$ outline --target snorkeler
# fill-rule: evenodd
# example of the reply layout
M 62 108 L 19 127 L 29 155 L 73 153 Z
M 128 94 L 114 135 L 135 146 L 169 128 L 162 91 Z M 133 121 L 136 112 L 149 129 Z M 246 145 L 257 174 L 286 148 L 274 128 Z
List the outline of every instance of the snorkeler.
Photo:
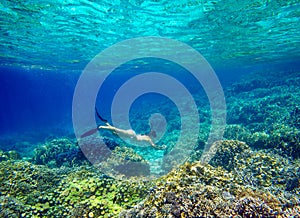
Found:
M 128 138 L 137 142 L 145 142 L 149 144 L 154 148 L 159 150 L 163 150 L 167 148 L 166 147 L 165 145 L 161 146 L 159 146 L 154 143 L 149 135 L 146 135 L 136 134 L 134 130 L 130 129 L 126 130 L 117 128 L 109 124 L 108 121 L 102 118 L 96 108 L 96 112 L 97 116 L 105 125 L 100 125 L 95 129 L 93 129 L 85 133 L 81 136 L 82 138 L 92 134 L 96 132 L 98 130 L 103 129 L 111 131 L 113 133 L 123 137 Z

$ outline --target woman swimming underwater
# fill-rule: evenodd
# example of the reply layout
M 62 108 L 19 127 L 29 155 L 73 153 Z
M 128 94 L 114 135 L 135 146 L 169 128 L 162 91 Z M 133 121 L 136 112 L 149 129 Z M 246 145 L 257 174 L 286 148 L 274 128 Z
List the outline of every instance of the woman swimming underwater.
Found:
M 154 148 L 159 150 L 163 150 L 167 148 L 166 147 L 165 145 L 161 146 L 156 145 L 153 141 L 149 135 L 146 135 L 136 134 L 134 130 L 130 129 L 126 130 L 115 127 L 109 124 L 108 121 L 102 118 L 96 108 L 96 112 L 97 116 L 105 125 L 100 125 L 95 129 L 89 131 L 83 134 L 81 137 L 82 138 L 92 134 L 98 130 L 105 129 L 103 130 L 108 130 L 115 134 L 116 134 L 124 138 L 127 138 L 138 143 L 139 142 L 145 142 L 150 145 Z

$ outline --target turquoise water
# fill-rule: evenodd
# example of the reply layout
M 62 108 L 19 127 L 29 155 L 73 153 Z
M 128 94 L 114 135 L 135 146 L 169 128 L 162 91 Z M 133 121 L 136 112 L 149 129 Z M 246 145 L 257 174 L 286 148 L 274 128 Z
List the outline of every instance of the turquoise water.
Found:
M 0 1 L 0 184 L 0 217 L 126 217 L 222 217 L 236 215 L 243 217 L 299 216 L 300 195 L 300 125 L 300 3 L 296 0 L 287 1 L 273 0 L 250 1 L 226 0 L 182 0 L 168 1 L 150 0 L 74 1 L 70 0 L 40 1 L 15 1 Z M 108 123 L 120 129 L 133 129 L 137 135 L 149 136 L 156 146 L 166 146 L 165 150 L 159 150 L 147 142 L 139 144 L 133 137 L 123 138 L 115 132 L 102 130 L 92 131 L 99 125 L 107 125 L 96 116 L 94 106 Z M 168 82 L 159 81 L 151 78 L 145 81 L 140 78 L 147 73 L 158 76 L 158 72 L 173 78 L 181 85 L 175 88 Z M 140 91 L 123 89 L 126 82 L 134 80 Z M 125 90 L 120 98 L 123 105 L 114 107 L 114 101 L 120 90 Z M 158 37 L 173 40 L 174 47 L 159 43 Z M 94 92 L 105 71 L 112 69 L 99 88 Z M 132 96 L 136 96 L 126 115 L 126 102 L 130 101 Z M 189 51 L 198 51 L 204 59 L 190 55 Z M 148 38 L 141 38 L 131 44 L 133 38 L 154 36 L 147 45 Z M 117 63 L 125 58 L 136 57 L 112 68 Z M 175 42 L 190 46 L 188 51 L 179 46 Z M 84 77 L 86 81 L 83 90 L 78 88 Z M 149 85 L 155 89 L 146 92 L 142 90 Z M 189 101 L 187 93 L 191 95 L 193 102 Z M 104 59 L 94 59 L 98 54 Z M 79 137 L 88 131 L 87 137 Z M 83 76 L 89 69 L 91 74 Z M 195 69 L 196 75 L 188 70 Z M 137 47 L 145 50 L 133 50 Z
M 188 44 L 199 51 L 214 67 L 239 66 L 250 65 L 258 63 L 292 60 L 297 60 L 299 56 L 299 1 L 289 1 L 207 1 L 203 0 L 195 1 L 118 1 L 43 1 L 38 3 L 34 1 L 1 1 L 1 55 L 2 65 L 9 65 L 26 67 L 30 69 L 45 69 L 75 71 L 82 70 L 89 61 L 102 50 L 122 40 L 143 36 L 158 36 L 167 37 L 179 40 Z

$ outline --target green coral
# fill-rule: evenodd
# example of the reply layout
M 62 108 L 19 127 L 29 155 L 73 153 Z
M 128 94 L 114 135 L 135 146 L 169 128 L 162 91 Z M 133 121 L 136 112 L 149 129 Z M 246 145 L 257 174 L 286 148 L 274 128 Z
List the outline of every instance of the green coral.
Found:
M 58 175 L 53 171 L 43 167 L 34 165 L 27 162 L 21 161 L 17 162 L 13 161 L 4 161 L 0 163 L 0 191 L 3 198 L 1 200 L 4 214 L 12 210 L 12 208 L 9 206 L 12 201 L 18 202 L 19 206 L 13 209 L 13 212 L 14 216 L 20 217 L 22 214 L 30 211 L 30 214 L 36 214 L 34 209 L 35 205 L 40 203 L 39 201 L 39 197 L 45 195 L 49 192 L 53 192 L 59 182 Z M 8 213 L 12 214 L 11 212 Z
M 92 215 L 95 217 L 117 217 L 118 213 L 123 210 L 131 207 L 144 199 L 147 194 L 149 187 L 153 185 L 149 182 L 135 181 L 120 181 L 105 177 L 91 167 L 85 166 L 74 168 L 49 168 L 44 165 L 35 165 L 31 163 L 23 161 L 16 162 L 14 161 L 2 161 L 0 164 L 0 179 L 1 205 L 2 209 L 0 215 L 11 217 L 87 217 Z
M 248 130 L 240 125 L 229 125 L 226 127 L 225 138 L 230 139 L 234 139 L 246 142 L 250 147 L 257 149 L 272 149 L 278 154 L 291 157 L 295 159 L 300 157 L 300 131 L 294 127 L 282 124 L 274 124 L 271 126 L 269 126 L 267 131 L 256 131 L 252 132 Z
M 70 174 L 66 178 L 62 180 L 57 190 L 59 194 L 56 198 L 60 199 L 61 204 L 69 206 L 68 216 L 81 217 L 92 213 L 96 217 L 101 216 L 114 217 L 118 215 L 120 211 L 124 210 L 125 208 L 130 207 L 142 200 L 146 196 L 149 184 L 142 182 L 136 182 L 130 181 L 124 182 L 104 177 L 100 178 L 95 171 L 94 173 L 88 171 L 77 171 Z
M 231 171 L 235 166 L 235 159 L 242 159 L 248 156 L 251 152 L 250 148 L 249 147 L 246 143 L 236 140 L 225 140 L 221 141 L 217 141 L 211 146 L 216 149 L 216 151 L 213 157 L 210 161 L 210 163 L 214 166 L 223 166 L 226 170 Z
M 116 154 L 119 158 L 129 160 L 135 162 L 145 162 L 145 161 L 142 156 L 138 155 L 132 148 L 130 148 L 123 146 L 118 146 L 113 152 L 114 157 Z
M 17 151 L 13 150 L 5 152 L 1 150 L 0 151 L 0 163 L 1 161 L 12 160 L 17 160 L 21 159 L 21 156 Z
M 197 162 L 191 164 L 187 163 L 163 177 L 153 182 L 147 182 L 140 180 L 129 179 L 125 181 L 113 179 L 102 174 L 90 166 L 49 168 L 45 165 L 36 165 L 23 161 L 0 161 L 0 168 L 1 216 L 6 217 L 135 217 L 141 216 L 156 217 L 205 217 L 212 216 L 216 217 L 241 216 L 272 216 L 294 214 L 300 209 L 297 205 L 299 188 L 298 175 L 295 171 L 300 166 L 298 162 L 293 163 L 289 160 L 260 151 L 252 151 L 245 143 L 234 140 L 217 141 L 215 157 L 211 159 L 214 166 Z M 119 158 L 123 158 L 130 154 L 139 160 L 138 156 L 125 149 L 122 154 L 121 149 Z M 252 175 L 251 179 L 255 184 L 248 181 L 246 175 Z M 284 194 L 287 189 L 289 195 Z M 230 166 L 225 170 L 226 166 Z
M 275 74 L 267 72 L 256 72 L 249 75 L 243 80 L 233 85 L 226 90 L 228 111 L 228 126 L 226 127 L 225 138 L 238 140 L 246 142 L 250 147 L 258 149 L 274 149 L 278 154 L 283 155 L 290 156 L 296 159 L 300 157 L 300 133 L 299 129 L 300 111 L 299 107 L 300 103 L 299 81 L 300 81 L 299 72 L 279 72 Z
M 61 185 L 58 189 L 60 193 L 58 198 L 62 200 L 62 204 L 68 204 L 71 208 L 69 215 L 72 216 L 83 216 L 86 214 L 93 213 L 96 217 L 105 215 L 111 217 L 117 216 L 120 212 L 126 208 L 130 207 L 142 200 L 146 196 L 148 187 L 145 183 L 140 182 L 122 182 L 107 178 L 92 177 L 84 179 L 81 179 L 77 177 L 73 179 L 68 178 L 62 181 Z
M 102 162 L 100 168 L 101 170 L 105 172 L 111 176 L 119 178 L 129 178 L 138 176 L 142 176 L 147 177 L 150 173 L 150 167 L 148 163 L 143 157 L 138 154 L 131 148 L 130 148 L 123 146 L 117 146 L 112 152 L 108 159 Z

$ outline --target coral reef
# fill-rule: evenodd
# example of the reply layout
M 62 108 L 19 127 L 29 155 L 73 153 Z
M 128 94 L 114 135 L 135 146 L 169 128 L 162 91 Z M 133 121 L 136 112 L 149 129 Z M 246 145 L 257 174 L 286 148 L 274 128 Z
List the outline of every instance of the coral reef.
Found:
M 24 161 L 2 161 L 0 164 L 0 177 L 1 207 L 1 217 L 19 217 L 24 216 L 23 212 L 31 211 L 35 214 L 33 206 L 39 204 L 39 198 L 47 193 L 53 192 L 56 187 L 57 187 L 59 179 L 59 175 L 53 170 L 51 170 L 43 166 L 34 165 Z
M 1 209 L 0 216 L 3 217 L 115 217 L 123 210 L 131 207 L 144 199 L 150 186 L 152 186 L 149 182 L 137 181 L 118 181 L 105 176 L 98 176 L 102 174 L 90 167 L 67 168 L 63 167 L 59 168 L 49 168 L 43 164 L 39 166 L 25 161 L 2 161 L 0 164 L 0 191 L 1 195 L 0 199 Z
M 275 187 L 288 190 L 291 191 L 300 186 L 296 179 L 300 179 L 299 162 L 286 157 L 286 158 L 273 153 L 269 150 L 252 151 L 248 145 L 243 142 L 235 140 L 225 140 L 221 141 L 215 142 L 214 146 L 217 148 L 216 152 L 210 163 L 211 165 L 216 167 L 220 166 L 232 173 L 241 181 L 246 185 L 249 185 L 257 187 Z
M 16 160 L 21 159 L 21 155 L 16 151 L 14 150 L 3 152 L 5 151 L 0 150 L 0 163 L 1 161 L 12 160 Z
M 297 217 L 300 213 L 300 135 L 299 127 L 300 115 L 299 73 L 293 74 L 281 73 L 275 77 L 264 73 L 257 73 L 246 80 L 235 84 L 227 89 L 228 123 L 224 137 L 226 140 L 217 141 L 212 146 L 212 157 L 208 165 L 199 162 L 210 129 L 209 122 L 209 109 L 203 104 L 204 118 L 202 128 L 190 159 L 191 163 L 186 163 L 159 179 L 152 181 L 142 181 L 150 176 L 150 169 L 147 157 L 153 156 L 150 150 L 123 145 L 121 140 L 113 140 L 109 137 L 104 138 L 109 156 L 100 155 L 94 142 L 88 141 L 85 149 L 91 153 L 92 163 L 103 171 L 98 171 L 89 164 L 75 141 L 67 138 L 52 139 L 38 146 L 34 151 L 33 158 L 28 162 L 21 158 L 19 153 L 22 142 L 15 142 L 12 138 L 7 141 L 1 140 L 9 145 L 3 147 L 4 151 L 0 151 L 0 217 L 171 217 Z M 178 122 L 174 112 L 170 113 L 171 127 L 167 128 L 171 136 L 162 138 L 162 142 L 168 145 L 167 153 L 172 150 L 178 137 Z M 134 123 L 141 132 L 149 127 Z M 166 169 L 173 169 L 172 159 Z M 140 118 L 146 119 L 148 115 L 139 113 Z M 169 106 L 162 106 L 163 111 L 167 111 Z M 180 151 L 177 156 L 171 157 L 175 159 L 181 155 Z M 114 177 L 123 178 L 127 180 L 118 180 Z M 184 143 L 189 144 L 188 137 Z M 31 148 L 30 142 L 26 147 Z
M 240 125 L 228 125 L 226 129 L 225 136 L 228 139 L 235 139 L 243 141 L 247 143 L 251 147 L 257 149 L 273 149 L 277 153 L 282 155 L 291 157 L 296 158 L 300 158 L 300 131 L 293 127 L 287 125 L 279 124 L 275 124 L 264 131 L 256 131 L 252 132 L 248 130 Z
M 99 167 L 103 171 L 107 173 L 111 176 L 121 178 L 128 178 L 136 176 L 145 176 L 143 177 L 150 175 L 150 167 L 148 163 L 143 157 L 139 155 L 131 148 L 130 148 L 123 146 L 117 146 L 112 152 L 112 153 L 107 160 L 101 163 Z
M 12 151 L 12 150 L 16 151 L 22 155 L 22 157 L 31 157 L 33 156 L 33 152 L 37 145 L 38 144 L 46 140 L 49 141 L 56 138 L 73 137 L 74 134 L 64 129 L 61 129 L 44 127 L 38 131 L 29 129 L 28 127 L 25 131 L 20 132 L 16 131 L 17 132 L 1 133 L 0 136 L 0 149 L 1 149 L 6 152 L 7 151 Z
M 251 151 L 249 147 L 246 143 L 240 141 L 234 140 L 225 140 L 223 141 L 219 141 L 215 142 L 212 146 L 212 148 L 216 148 L 215 154 L 214 155 L 212 159 L 210 160 L 210 164 L 213 166 L 221 166 L 225 169 L 229 171 L 230 171 L 236 167 L 236 160 L 247 158 L 248 158 L 251 153 Z
M 246 142 L 251 147 L 258 149 L 265 149 L 272 148 L 279 154 L 296 158 L 300 158 L 300 137 L 299 122 L 300 112 L 299 108 L 300 102 L 300 97 L 299 87 L 300 77 L 298 72 L 278 72 L 276 75 L 268 72 L 256 72 L 250 75 L 240 82 L 233 85 L 226 90 L 228 111 L 228 124 L 225 134 L 225 139 L 234 139 Z
M 253 151 L 246 143 L 236 140 L 215 141 L 215 155 L 211 160 L 210 165 L 204 165 L 199 162 L 187 163 L 163 177 L 157 180 L 150 182 L 135 179 L 117 180 L 105 175 L 88 165 L 84 165 L 70 168 L 63 164 L 59 168 L 45 165 L 38 165 L 22 160 L 3 160 L 0 164 L 0 185 L 1 217 L 228 217 L 232 216 L 243 217 L 261 217 L 292 216 L 299 213 L 299 194 L 300 162 L 274 154 L 267 150 Z M 115 152 L 108 163 L 115 164 L 126 163 L 129 159 L 131 163 L 147 163 L 130 148 L 118 146 L 111 152 Z M 69 141 L 62 139 L 51 141 L 52 145 L 56 143 L 63 145 Z
M 78 217 L 82 217 L 91 213 L 96 217 L 102 216 L 113 217 L 119 214 L 123 210 L 134 205 L 140 201 L 146 196 L 148 188 L 146 184 L 142 182 L 122 182 L 114 180 L 110 178 L 103 177 L 101 178 L 92 176 L 82 178 L 81 176 L 75 175 L 63 180 L 58 188 L 60 202 L 63 204 L 69 205 L 70 208 L 69 215 Z
M 295 199 L 289 201 L 285 199 L 279 199 L 277 196 L 263 190 L 246 187 L 234 174 L 225 171 L 220 168 L 216 168 L 196 162 L 192 164 L 187 164 L 172 172 L 158 181 L 145 200 L 131 209 L 122 212 L 119 217 L 269 217 L 298 215 L 300 208 L 298 205 L 299 200 Z M 289 202 L 288 206 L 282 206 L 285 202 Z
M 46 165 L 50 167 L 59 167 L 63 165 L 66 166 L 78 166 L 83 164 L 83 162 L 86 162 L 86 159 L 78 145 L 71 140 L 67 138 L 57 138 L 59 139 L 54 139 L 39 146 L 34 150 L 34 155 L 32 159 L 32 163 Z
M 121 182 L 108 177 L 93 169 L 89 164 L 85 164 L 85 159 L 78 146 L 72 141 L 66 138 L 59 138 L 45 143 L 34 151 L 34 156 L 30 163 L 23 160 L 15 161 L 19 157 L 15 151 L 1 152 L 0 173 L 1 212 L 0 217 L 55 217 L 59 216 L 72 217 L 116 217 L 120 211 L 126 209 L 139 202 L 146 196 L 149 184 L 144 182 L 134 181 Z M 114 153 L 112 161 L 121 160 L 138 162 L 143 161 L 141 157 L 134 153 L 132 149 L 116 147 Z

